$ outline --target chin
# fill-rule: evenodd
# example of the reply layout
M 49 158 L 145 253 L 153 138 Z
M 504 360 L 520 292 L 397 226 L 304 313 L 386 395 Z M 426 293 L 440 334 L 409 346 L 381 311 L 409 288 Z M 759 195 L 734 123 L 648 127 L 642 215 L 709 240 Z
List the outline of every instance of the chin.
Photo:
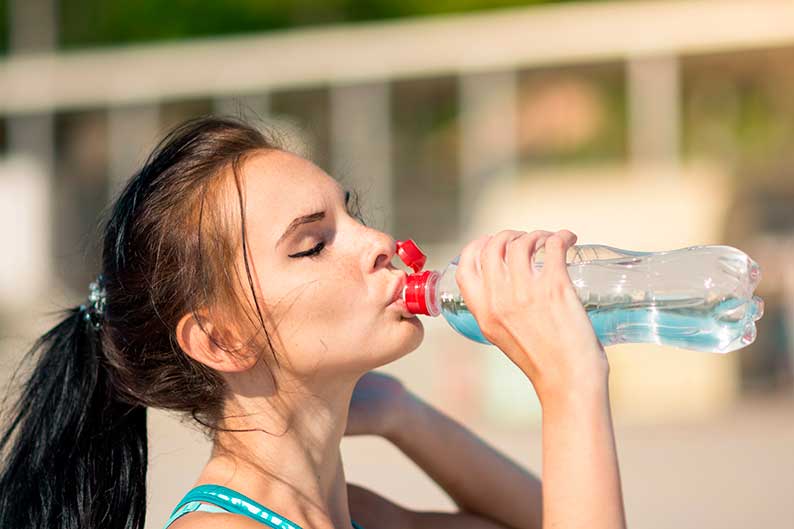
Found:
M 397 360 L 407 355 L 417 349 L 421 344 L 424 338 L 425 329 L 420 319 L 416 317 L 412 318 L 401 318 L 399 324 L 399 328 L 392 338 L 391 347 L 385 348 L 377 354 L 380 360 L 379 365 L 383 365 Z

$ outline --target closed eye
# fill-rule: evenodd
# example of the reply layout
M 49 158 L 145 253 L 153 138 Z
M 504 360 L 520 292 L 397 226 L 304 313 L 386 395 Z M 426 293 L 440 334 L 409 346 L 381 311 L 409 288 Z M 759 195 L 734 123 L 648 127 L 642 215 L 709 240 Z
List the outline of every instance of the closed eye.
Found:
M 312 248 L 295 254 L 288 255 L 292 258 L 300 258 L 304 257 L 317 258 L 326 246 L 326 241 L 321 241 Z M 345 191 L 345 199 L 344 199 L 346 210 L 348 214 L 360 221 L 363 225 L 365 223 L 358 208 L 358 201 L 356 195 L 355 205 L 355 209 L 351 210 L 350 200 L 352 195 L 350 191 Z
M 311 249 L 301 252 L 294 254 L 288 256 L 292 258 L 309 257 L 317 256 L 324 249 L 325 245 L 325 241 L 321 241 L 321 242 Z

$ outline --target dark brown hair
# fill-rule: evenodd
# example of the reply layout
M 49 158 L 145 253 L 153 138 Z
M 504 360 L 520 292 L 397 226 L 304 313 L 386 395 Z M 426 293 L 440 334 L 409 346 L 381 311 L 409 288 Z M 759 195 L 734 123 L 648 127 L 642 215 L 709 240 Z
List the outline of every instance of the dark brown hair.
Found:
M 230 330 L 232 320 L 245 345 L 256 344 L 265 362 L 279 363 L 256 296 L 249 266 L 240 168 L 250 154 L 278 148 L 275 141 L 256 128 L 236 119 L 203 117 L 182 124 L 165 137 L 103 215 L 102 273 L 106 290 L 106 305 L 101 326 L 95 329 L 78 306 L 65 310 L 61 321 L 36 341 L 23 362 L 33 364 L 18 400 L 8 411 L 8 424 L 0 439 L 0 453 L 5 461 L 0 470 L 0 528 L 143 528 L 145 519 L 147 454 L 146 406 L 188 413 L 211 431 L 222 414 L 224 383 L 218 374 L 182 352 L 175 338 L 176 325 L 185 314 L 192 313 L 201 325 L 210 310 L 213 326 Z M 251 298 L 246 294 L 234 263 L 241 254 Z M 238 204 L 239 208 L 221 208 L 221 204 Z M 236 187 L 237 201 L 228 199 Z

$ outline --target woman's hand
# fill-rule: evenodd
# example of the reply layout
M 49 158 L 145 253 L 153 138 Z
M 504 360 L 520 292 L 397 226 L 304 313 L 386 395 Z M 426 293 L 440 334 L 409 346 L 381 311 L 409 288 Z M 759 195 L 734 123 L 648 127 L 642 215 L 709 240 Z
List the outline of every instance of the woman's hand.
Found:
M 626 527 L 617 457 L 608 396 L 608 365 L 606 356 L 568 274 L 566 252 L 577 241 L 574 233 L 564 230 L 555 233 L 507 231 L 473 241 L 462 250 L 456 277 L 465 301 L 477 320 L 485 337 L 500 348 L 531 379 L 543 407 L 543 450 L 542 527 L 563 527 L 567 529 L 621 529 Z M 532 261 L 535 249 L 545 246 L 543 268 L 535 271 Z
M 485 337 L 505 353 L 531 379 L 542 405 L 556 394 L 565 394 L 577 386 L 596 387 L 607 383 L 608 365 L 605 353 L 593 330 L 592 325 L 568 275 L 566 252 L 577 240 L 576 234 L 564 229 L 555 233 L 541 230 L 530 232 L 506 230 L 472 241 L 462 250 L 456 275 L 456 280 L 467 305 L 475 317 Z M 544 263 L 540 271 L 535 270 L 531 260 L 534 253 L 541 246 L 545 247 Z
M 391 434 L 398 424 L 401 412 L 412 396 L 399 380 L 388 374 L 371 371 L 362 376 L 355 386 L 350 405 L 345 435 L 376 435 L 386 437 Z

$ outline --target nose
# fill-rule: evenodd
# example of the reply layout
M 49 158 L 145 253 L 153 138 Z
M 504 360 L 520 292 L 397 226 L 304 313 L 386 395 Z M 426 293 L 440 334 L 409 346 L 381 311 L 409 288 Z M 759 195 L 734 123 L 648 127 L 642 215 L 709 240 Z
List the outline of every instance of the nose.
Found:
M 371 230 L 371 236 L 368 238 L 369 244 L 367 251 L 363 252 L 364 257 L 363 270 L 370 272 L 375 271 L 382 267 L 389 267 L 392 260 L 396 252 L 396 243 L 395 239 L 386 233 L 375 230 Z

